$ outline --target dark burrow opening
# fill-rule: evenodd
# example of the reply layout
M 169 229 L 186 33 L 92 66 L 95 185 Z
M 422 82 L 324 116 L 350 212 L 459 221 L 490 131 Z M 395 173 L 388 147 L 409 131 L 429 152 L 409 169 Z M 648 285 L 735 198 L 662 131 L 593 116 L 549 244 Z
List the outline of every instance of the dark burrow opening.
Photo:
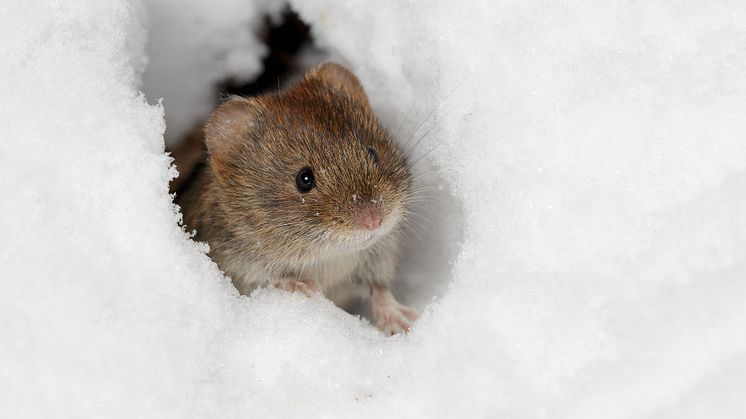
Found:
M 303 71 L 305 66 L 300 62 L 299 54 L 305 48 L 312 47 L 312 41 L 310 35 L 310 27 L 293 11 L 287 8 L 282 14 L 279 20 L 275 22 L 269 17 L 265 17 L 265 30 L 263 36 L 263 41 L 269 50 L 263 61 L 263 71 L 256 79 L 247 83 L 239 83 L 234 80 L 226 80 L 217 86 L 217 90 L 222 96 L 229 95 L 252 96 L 278 89 Z

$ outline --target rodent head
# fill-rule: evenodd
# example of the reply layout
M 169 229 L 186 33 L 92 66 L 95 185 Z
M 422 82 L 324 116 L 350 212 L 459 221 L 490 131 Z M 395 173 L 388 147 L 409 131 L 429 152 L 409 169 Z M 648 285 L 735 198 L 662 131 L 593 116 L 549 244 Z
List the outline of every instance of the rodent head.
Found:
M 309 71 L 300 82 L 282 92 L 251 98 L 233 98 L 221 105 L 212 115 L 205 128 L 205 138 L 218 202 L 232 235 L 249 239 L 254 250 L 288 263 L 305 263 L 328 255 L 366 248 L 396 228 L 404 215 L 411 180 L 405 157 L 378 122 L 356 77 L 343 66 L 328 63 Z

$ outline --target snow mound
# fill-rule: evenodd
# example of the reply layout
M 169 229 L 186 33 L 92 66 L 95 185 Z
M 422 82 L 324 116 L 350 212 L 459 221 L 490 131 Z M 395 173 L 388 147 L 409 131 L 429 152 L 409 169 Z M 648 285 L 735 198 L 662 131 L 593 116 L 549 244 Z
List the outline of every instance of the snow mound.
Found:
M 582 5 L 540 1 L 513 3 L 432 1 L 425 5 L 322 0 L 290 3 L 312 27 L 317 45 L 358 73 L 385 125 L 426 157 L 421 164 L 446 180 L 464 211 L 443 203 L 430 241 L 451 241 L 462 216 L 466 233 L 456 262 L 431 269 L 433 283 L 449 283 L 441 298 L 429 304 L 411 335 L 385 339 L 366 323 L 318 297 L 311 299 L 267 289 L 241 298 L 195 242 L 177 226 L 179 217 L 168 195 L 169 159 L 164 153 L 164 108 L 170 131 L 183 132 L 209 112 L 211 84 L 225 77 L 256 75 L 262 50 L 254 35 L 263 13 L 275 13 L 282 4 L 255 2 L 133 2 L 123 1 L 7 2 L 0 9 L 0 75 L 6 82 L 0 93 L 0 193 L 0 273 L 4 286 L 0 296 L 0 417 L 289 417 L 737 417 L 746 413 L 740 389 L 746 385 L 746 161 L 746 118 L 746 7 L 737 2 L 668 4 L 597 2 Z M 413 243 L 407 273 L 434 256 Z M 164 97 L 162 104 L 148 104 L 141 88 L 152 98 Z M 409 295 L 424 304 L 422 293 Z

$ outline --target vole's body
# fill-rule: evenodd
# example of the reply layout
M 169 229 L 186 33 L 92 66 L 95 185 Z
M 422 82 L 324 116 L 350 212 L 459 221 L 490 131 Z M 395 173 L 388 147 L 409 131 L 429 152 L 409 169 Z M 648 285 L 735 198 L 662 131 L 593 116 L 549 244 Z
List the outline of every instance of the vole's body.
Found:
M 393 332 L 407 329 L 416 316 L 414 311 L 397 303 L 387 288 L 394 278 L 401 221 L 405 214 L 411 179 L 404 157 L 379 124 L 357 79 L 347 69 L 335 64 L 327 64 L 310 71 L 299 83 L 280 93 L 251 98 L 235 98 L 223 104 L 211 117 L 205 127 L 205 139 L 208 155 L 205 165 L 195 179 L 177 197 L 187 228 L 196 230 L 198 239 L 209 243 L 211 257 L 245 295 L 258 286 L 271 284 L 280 288 L 311 294 L 318 290 L 341 306 L 352 297 L 371 297 L 374 316 L 380 328 Z

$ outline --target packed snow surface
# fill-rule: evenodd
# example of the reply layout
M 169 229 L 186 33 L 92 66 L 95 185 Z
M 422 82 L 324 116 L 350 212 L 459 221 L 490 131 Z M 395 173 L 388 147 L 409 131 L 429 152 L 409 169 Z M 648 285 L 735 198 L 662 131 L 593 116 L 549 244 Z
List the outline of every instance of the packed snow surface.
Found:
M 257 37 L 264 14 L 276 15 L 282 3 L 250 1 L 4 1 L 0 9 L 0 233 L 0 417 L 504 417 L 521 418 L 738 417 L 746 414 L 746 139 L 746 4 L 738 1 L 632 2 L 292 1 L 291 5 L 311 26 L 317 46 L 358 74 L 382 120 L 402 144 L 415 144 L 425 184 L 440 185 L 422 211 L 422 241 L 412 240 L 402 264 L 402 298 L 424 311 L 410 335 L 385 338 L 366 322 L 324 301 L 267 289 L 242 298 L 197 244 L 178 225 L 179 215 L 168 194 L 170 160 L 164 153 L 164 128 L 175 138 L 205 117 L 214 105 L 212 85 L 224 77 L 250 78 L 261 70 L 262 45 Z

